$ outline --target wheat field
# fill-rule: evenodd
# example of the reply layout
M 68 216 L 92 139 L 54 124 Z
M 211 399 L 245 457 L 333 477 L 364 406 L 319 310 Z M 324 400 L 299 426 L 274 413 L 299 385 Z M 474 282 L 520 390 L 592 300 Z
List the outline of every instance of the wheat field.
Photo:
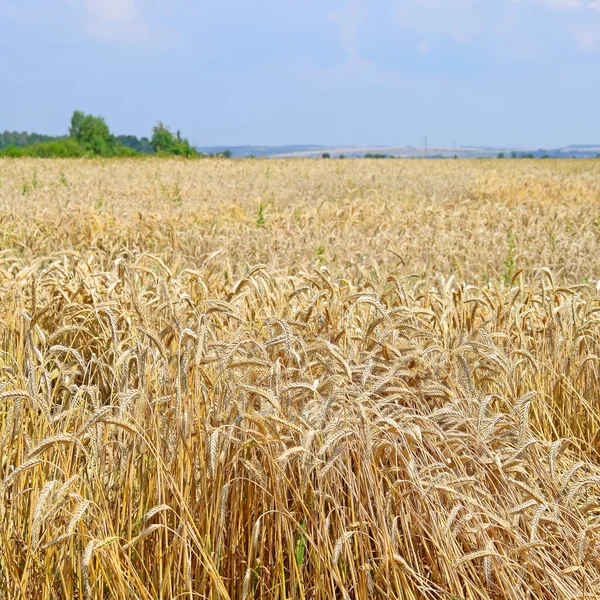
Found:
M 0 160 L 0 599 L 295 599 L 578 600 L 600 598 L 600 161 L 459 160 L 18 160 Z

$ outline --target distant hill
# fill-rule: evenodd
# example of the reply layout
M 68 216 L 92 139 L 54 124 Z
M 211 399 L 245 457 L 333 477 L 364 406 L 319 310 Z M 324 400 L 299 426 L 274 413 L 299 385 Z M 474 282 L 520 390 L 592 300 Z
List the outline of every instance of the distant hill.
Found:
M 218 154 L 230 149 L 234 158 L 240 158 L 252 156 L 259 158 L 314 158 L 321 157 L 325 152 L 333 158 L 341 156 L 351 158 L 364 157 L 367 153 L 393 157 L 414 158 L 426 156 L 430 158 L 493 158 L 502 153 L 506 158 L 510 158 L 513 152 L 519 157 L 524 155 L 539 158 L 547 157 L 554 158 L 594 158 L 600 155 L 600 144 L 596 145 L 573 145 L 557 148 L 507 148 L 468 146 L 456 147 L 428 147 L 426 153 L 424 147 L 404 146 L 335 146 L 313 145 L 259 146 L 198 146 L 197 150 L 205 154 Z
M 240 158 L 252 156 L 263 158 L 286 154 L 296 154 L 306 152 L 310 152 L 319 157 L 324 150 L 324 147 L 316 145 L 286 145 L 282 146 L 196 146 L 196 149 L 203 154 L 219 154 L 228 150 L 232 152 L 232 157 L 236 158 Z

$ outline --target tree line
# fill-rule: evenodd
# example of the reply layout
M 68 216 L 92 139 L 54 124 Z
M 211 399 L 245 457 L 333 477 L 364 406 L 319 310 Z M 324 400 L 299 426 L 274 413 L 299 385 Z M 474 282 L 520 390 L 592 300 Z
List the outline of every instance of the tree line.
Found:
M 0 135 L 0 156 L 17 157 L 81 157 L 88 156 L 121 157 L 143 155 L 198 157 L 205 156 L 194 149 L 187 139 L 178 131 L 174 133 L 160 121 L 153 129 L 151 138 L 144 137 L 138 138 L 133 135 L 113 135 L 104 118 L 75 110 L 72 116 L 67 136 L 50 136 L 33 133 L 5 132 Z M 227 150 L 219 156 L 230 157 L 231 153 Z

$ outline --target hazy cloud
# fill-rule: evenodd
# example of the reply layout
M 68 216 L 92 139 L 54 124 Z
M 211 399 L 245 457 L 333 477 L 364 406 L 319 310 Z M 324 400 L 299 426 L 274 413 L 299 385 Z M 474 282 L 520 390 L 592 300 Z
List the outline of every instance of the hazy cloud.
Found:
M 330 16 L 330 20 L 336 23 L 339 29 L 340 43 L 343 49 L 350 58 L 357 58 L 359 54 L 357 41 L 358 31 L 363 15 L 363 9 L 361 0 L 349 0 L 347 7 L 345 9 Z
M 147 42 L 150 38 L 150 30 L 135 0 L 85 0 L 87 27 L 90 34 L 97 38 L 107 41 L 115 41 L 139 43 Z
M 129 23 L 134 21 L 138 18 L 135 0 L 86 0 L 86 6 L 91 15 L 106 22 L 117 23 Z
M 465 43 L 471 40 L 480 30 L 480 25 L 477 10 L 477 2 L 473 0 L 391 0 L 398 24 L 401 28 L 411 32 L 425 37 L 427 42 L 430 38 L 447 38 L 459 43 Z
M 584 52 L 593 52 L 599 49 L 600 45 L 600 28 L 582 28 L 578 30 L 575 33 L 577 46 Z
M 597 51 L 600 46 L 600 20 L 595 25 L 591 24 L 581 25 L 570 30 L 575 45 L 580 51 L 588 53 Z M 576 10 L 575 14 L 579 14 L 583 15 L 591 10 L 600 12 L 600 0 L 512 0 L 513 3 L 519 3 L 527 1 L 534 1 L 542 5 L 558 10 Z
M 430 54 L 431 52 L 431 45 L 429 41 L 425 40 L 424 40 L 419 43 L 418 47 L 418 51 L 421 56 L 426 56 Z
M 582 0 L 538 0 L 540 3 L 545 4 L 554 8 L 580 8 L 584 6 Z
M 543 5 L 555 9 L 591 9 L 600 10 L 600 0 L 510 0 L 513 3 L 535 2 L 538 4 Z

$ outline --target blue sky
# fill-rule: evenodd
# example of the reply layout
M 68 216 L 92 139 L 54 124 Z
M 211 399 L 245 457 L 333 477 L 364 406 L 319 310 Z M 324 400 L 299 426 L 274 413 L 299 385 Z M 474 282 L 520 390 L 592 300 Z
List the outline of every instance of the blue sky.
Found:
M 183 131 L 195 145 L 274 144 L 307 143 L 367 145 L 420 145 L 426 133 L 431 145 L 556 146 L 571 143 L 600 143 L 600 0 L 153 0 L 0 0 L 0 82 L 0 130 L 27 130 L 56 134 L 65 132 L 73 109 L 104 115 L 113 132 L 148 135 L 157 119 Z

